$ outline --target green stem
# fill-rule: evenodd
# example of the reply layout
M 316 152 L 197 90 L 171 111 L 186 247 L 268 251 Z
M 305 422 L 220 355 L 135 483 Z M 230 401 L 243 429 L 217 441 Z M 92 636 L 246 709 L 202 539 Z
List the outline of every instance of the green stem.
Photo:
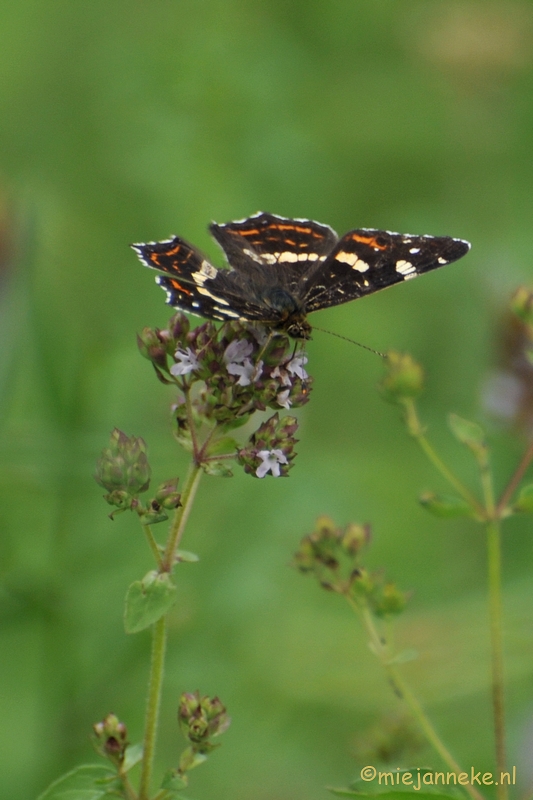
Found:
M 501 539 L 500 522 L 495 502 L 492 474 L 487 456 L 479 461 L 480 473 L 486 508 L 487 526 L 487 551 L 488 573 L 490 630 L 491 640 L 492 694 L 496 764 L 499 775 L 505 771 L 506 758 L 504 696 L 504 677 L 502 623 L 501 557 Z M 499 780 L 497 787 L 497 800 L 506 800 L 508 793 L 505 781 Z
M 189 428 L 191 435 L 191 439 L 193 447 L 193 457 L 197 463 L 199 451 L 197 433 L 194 417 L 192 403 L 190 395 L 190 387 L 188 386 L 183 388 L 186 402 L 187 418 Z
M 138 800 L 138 796 L 130 782 L 127 773 L 123 772 L 119 768 L 119 775 L 123 783 L 125 794 L 128 800 Z
M 191 509 L 202 472 L 199 466 L 193 462 L 190 467 L 189 471 L 181 497 L 181 504 L 176 510 L 169 534 L 161 567 L 161 571 L 171 572 L 174 564 L 176 551 L 178 548 Z
M 502 629 L 501 569 L 501 543 L 500 528 L 498 520 L 492 520 L 487 525 L 488 571 L 490 624 L 491 641 L 492 683 L 492 693 L 497 771 L 500 774 L 505 771 L 506 758 L 505 747 L 504 679 Z M 498 800 L 507 800 L 507 785 L 500 780 L 497 787 L 497 794 Z
M 485 511 L 479 502 L 466 486 L 461 482 L 442 460 L 424 434 L 423 429 L 418 418 L 415 406 L 413 401 L 409 400 L 404 403 L 408 428 L 410 433 L 416 440 L 423 451 L 434 466 L 441 474 L 456 490 L 460 495 L 476 512 L 476 514 L 482 518 L 486 517 Z
M 156 541 L 149 525 L 142 525 L 143 531 L 146 537 L 149 546 L 153 554 L 157 564 L 159 570 L 162 565 L 162 560 L 160 551 Z
M 158 719 L 164 670 L 164 663 L 166 644 L 166 620 L 164 615 L 153 625 L 153 635 L 151 665 L 143 747 L 143 754 L 139 793 L 139 800 L 149 800 L 150 783 L 153 767 Z
M 382 639 L 376 627 L 375 622 L 368 607 L 360 607 L 351 597 L 346 596 L 349 603 L 361 618 L 369 636 L 373 651 L 384 669 L 396 694 L 405 701 L 424 732 L 427 739 L 448 767 L 457 774 L 463 771 L 458 763 L 443 743 L 420 703 L 401 675 L 396 665 L 390 663 L 391 654 L 387 645 Z M 472 786 L 468 784 L 463 787 L 474 800 L 484 800 L 483 795 Z

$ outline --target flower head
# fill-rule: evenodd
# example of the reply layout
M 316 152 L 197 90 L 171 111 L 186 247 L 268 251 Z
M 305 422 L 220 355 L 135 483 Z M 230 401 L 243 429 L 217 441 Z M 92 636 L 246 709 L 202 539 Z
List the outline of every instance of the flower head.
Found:
M 187 374 L 195 370 L 199 370 L 199 364 L 197 358 L 189 346 L 186 350 L 178 349 L 175 354 L 175 357 L 179 363 L 175 363 L 170 369 L 170 373 L 176 377 Z
M 280 477 L 280 464 L 288 464 L 287 458 L 281 449 L 277 449 L 270 450 L 262 450 L 257 453 L 257 457 L 260 458 L 262 463 L 258 466 L 255 472 L 257 477 L 262 478 L 270 471 L 274 477 Z

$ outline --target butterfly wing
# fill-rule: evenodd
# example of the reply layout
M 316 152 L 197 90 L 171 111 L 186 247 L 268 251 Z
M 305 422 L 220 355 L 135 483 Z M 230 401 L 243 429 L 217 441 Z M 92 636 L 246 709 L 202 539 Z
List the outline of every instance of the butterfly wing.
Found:
M 177 236 L 160 242 L 142 243 L 131 245 L 144 265 L 164 273 L 156 278 L 157 283 L 167 292 L 167 303 L 176 308 L 207 318 L 221 320 L 243 318 L 276 323 L 277 317 L 265 320 L 265 309 L 248 297 L 245 289 L 238 281 L 232 280 L 230 271 L 217 269 L 193 246 Z
M 464 256 L 470 250 L 470 244 L 464 240 L 447 237 L 419 236 L 389 232 L 373 229 L 358 229 L 349 232 L 342 237 L 326 259 L 301 279 L 305 311 L 309 312 L 344 303 L 422 274 L 450 263 Z
M 299 284 L 301 276 L 311 265 L 324 260 L 338 241 L 337 234 L 328 226 L 309 220 L 297 220 L 285 218 L 260 211 L 257 215 L 243 220 L 220 225 L 216 223 L 211 224 L 210 231 L 225 253 L 231 266 L 238 271 L 250 271 L 253 264 L 257 265 L 256 271 L 264 276 L 263 280 L 277 283 L 290 291 L 294 291 Z

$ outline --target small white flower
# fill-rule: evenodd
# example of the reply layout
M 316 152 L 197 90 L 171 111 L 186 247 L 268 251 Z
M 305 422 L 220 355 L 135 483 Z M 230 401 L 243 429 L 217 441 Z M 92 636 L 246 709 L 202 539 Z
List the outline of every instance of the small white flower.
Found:
M 261 360 L 256 366 L 247 358 L 245 358 L 243 364 L 235 363 L 229 363 L 227 366 L 227 370 L 229 374 L 240 376 L 237 384 L 243 386 L 247 386 L 251 383 L 257 381 L 261 375 L 263 367 L 263 363 Z
M 263 462 L 256 468 L 256 477 L 263 478 L 270 471 L 274 477 L 280 477 L 280 464 L 286 464 L 289 462 L 281 449 L 280 449 L 258 451 L 257 455 Z
M 297 377 L 304 381 L 309 377 L 303 366 L 308 360 L 306 355 L 302 354 L 295 357 L 280 366 L 275 367 L 271 374 L 272 378 L 278 378 L 282 386 L 292 386 L 292 378 Z
M 226 364 L 230 364 L 230 362 L 237 363 L 243 363 L 251 354 L 253 350 L 253 344 L 245 339 L 235 339 L 227 346 L 223 357 Z
M 289 399 L 290 389 L 285 389 L 277 394 L 276 399 L 278 404 L 282 407 L 289 409 L 293 402 Z
M 308 359 L 306 355 L 302 354 L 303 355 L 298 355 L 291 359 L 287 365 L 287 370 L 291 375 L 296 376 L 303 381 L 307 380 L 309 376 L 305 369 L 303 365 L 307 363 Z
M 180 349 L 176 351 L 175 356 L 180 362 L 173 365 L 170 369 L 170 373 L 175 376 L 185 375 L 194 370 L 198 369 L 199 365 L 196 357 L 191 348 L 187 348 L 186 351 Z
M 292 386 L 292 382 L 290 377 L 286 369 L 277 365 L 271 372 L 271 377 L 275 378 L 279 378 L 282 386 Z

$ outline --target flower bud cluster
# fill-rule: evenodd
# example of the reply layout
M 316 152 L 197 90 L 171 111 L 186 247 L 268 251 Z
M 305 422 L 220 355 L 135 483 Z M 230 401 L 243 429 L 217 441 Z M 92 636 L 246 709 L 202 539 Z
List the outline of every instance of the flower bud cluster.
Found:
M 157 490 L 154 498 L 143 503 L 138 496 L 147 492 L 150 486 L 151 470 L 147 456 L 146 445 L 143 439 L 133 436 L 129 437 L 121 431 L 115 428 L 111 434 L 109 446 L 104 449 L 96 467 L 95 480 L 109 492 L 103 497 L 111 505 L 116 507 L 115 514 L 130 509 L 136 511 L 144 525 L 167 520 L 166 511 L 176 508 L 180 503 L 180 495 L 177 491 L 178 478 L 172 479 L 162 484 Z
M 108 759 L 118 766 L 123 762 L 126 749 L 128 745 L 127 736 L 127 729 L 124 723 L 119 720 L 114 714 L 110 713 L 100 722 L 94 724 L 93 728 L 95 735 L 95 740 L 97 751 L 104 757 Z
M 318 519 L 314 531 L 303 538 L 293 560 L 293 565 L 302 572 L 313 574 L 323 588 L 349 597 L 361 604 L 368 605 L 377 616 L 386 616 L 401 612 L 406 605 L 407 595 L 390 582 L 385 582 L 382 572 L 370 573 L 361 562 L 361 556 L 371 540 L 370 526 L 351 523 L 344 528 L 337 528 L 329 517 L 323 516 Z
M 306 355 L 294 353 L 294 346 L 285 335 L 269 337 L 263 327 L 237 321 L 226 322 L 219 328 L 209 321 L 192 330 L 186 316 L 178 311 L 171 319 L 166 330 L 145 328 L 138 338 L 139 349 L 144 356 L 150 360 L 160 380 L 178 385 L 182 390 L 197 382 L 203 384 L 194 400 L 195 414 L 203 421 L 214 421 L 228 429 L 244 423 L 254 411 L 302 406 L 308 401 L 312 380 L 305 371 Z M 181 421 L 185 420 L 184 398 L 176 405 L 176 417 Z
M 182 774 L 196 766 L 204 760 L 206 755 L 219 745 L 211 740 L 226 731 L 232 721 L 219 697 L 210 698 L 202 695 L 197 691 L 193 693 L 183 693 L 180 698 L 180 703 L 178 711 L 178 719 L 180 727 L 190 746 L 181 754 L 178 773 Z

